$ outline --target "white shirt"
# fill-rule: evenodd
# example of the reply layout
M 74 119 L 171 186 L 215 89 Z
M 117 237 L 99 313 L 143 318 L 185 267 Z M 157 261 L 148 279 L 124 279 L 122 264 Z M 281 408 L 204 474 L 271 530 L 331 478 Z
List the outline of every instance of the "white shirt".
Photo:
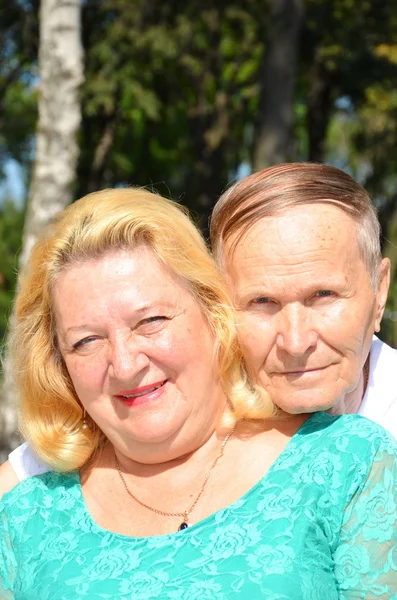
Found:
M 49 471 L 48 466 L 44 465 L 36 456 L 30 446 L 25 442 L 14 450 L 9 455 L 9 461 L 19 480 L 21 481 L 35 475 L 38 475 L 43 473 Z
M 370 352 L 370 368 L 367 388 L 360 407 L 358 413 L 379 424 L 392 433 L 397 440 L 397 350 L 393 349 L 374 336 Z
M 358 414 L 364 416 L 388 429 L 397 438 L 397 352 L 374 336 L 370 352 L 370 368 L 367 389 L 362 401 Z M 9 460 L 17 476 L 21 481 L 29 477 L 43 473 L 49 470 L 34 454 L 26 442 L 9 454 Z

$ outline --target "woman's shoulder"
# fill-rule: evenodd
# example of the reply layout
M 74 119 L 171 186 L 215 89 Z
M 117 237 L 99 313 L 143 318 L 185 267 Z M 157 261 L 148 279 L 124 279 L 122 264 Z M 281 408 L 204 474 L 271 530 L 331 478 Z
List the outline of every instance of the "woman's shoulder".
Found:
M 8 518 L 28 513 L 35 510 L 37 505 L 51 507 L 56 501 L 57 497 L 70 493 L 75 494 L 79 482 L 79 478 L 77 472 L 67 473 L 58 473 L 51 470 L 46 473 L 30 477 L 18 483 L 9 491 L 2 496 L 0 503 L 0 512 L 7 512 Z
M 277 466 L 286 472 L 289 478 L 293 467 L 292 482 L 311 484 L 308 488 L 312 497 L 320 482 L 321 494 L 325 491 L 328 499 L 341 509 L 342 513 L 354 494 L 361 493 L 365 486 L 371 486 L 374 481 L 392 481 L 397 463 L 397 445 L 395 439 L 379 425 L 365 418 L 354 414 L 350 415 L 333 416 L 326 413 L 316 413 L 309 418 L 295 435 L 291 443 L 278 460 Z M 383 482 L 379 489 L 383 490 Z
M 355 414 L 351 414 L 333 415 L 326 412 L 314 413 L 304 424 L 307 429 L 312 431 L 319 430 L 327 430 L 331 433 L 335 434 L 342 431 L 355 436 L 361 437 L 365 435 L 372 437 L 380 437 L 386 439 L 394 439 L 388 431 L 383 427 L 377 423 L 361 415 Z
M 362 455 L 368 453 L 373 455 L 381 451 L 397 456 L 397 442 L 393 436 L 380 425 L 362 416 L 355 414 L 348 414 L 335 416 L 324 412 L 320 412 L 313 415 L 307 420 L 301 430 L 301 437 L 303 442 L 312 439 L 314 443 L 321 445 L 326 444 L 332 446 L 340 450 L 348 450 L 350 452 L 354 449 Z
M 30 477 L 19 483 L 9 492 L 5 494 L 0 501 L 0 540 L 3 540 L 2 552 L 7 561 L 15 561 L 18 555 L 18 562 L 21 556 L 20 552 L 26 543 L 28 548 L 45 546 L 48 531 L 52 531 L 52 540 L 63 533 L 63 529 L 71 530 L 71 523 L 74 518 L 73 528 L 80 531 L 80 523 L 79 518 L 84 510 L 78 476 L 76 472 L 72 474 L 62 474 L 50 471 L 46 473 Z

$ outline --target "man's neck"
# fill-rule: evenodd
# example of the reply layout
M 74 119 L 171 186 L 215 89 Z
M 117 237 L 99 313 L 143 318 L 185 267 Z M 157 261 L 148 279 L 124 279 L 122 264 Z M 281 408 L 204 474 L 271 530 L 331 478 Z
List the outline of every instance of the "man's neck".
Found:
M 364 369 L 361 373 L 358 384 L 355 389 L 351 392 L 345 395 L 342 399 L 338 401 L 336 405 L 331 408 L 328 412 L 333 415 L 349 414 L 353 414 L 358 412 L 360 408 L 366 389 L 366 384 L 369 382 L 365 382 Z

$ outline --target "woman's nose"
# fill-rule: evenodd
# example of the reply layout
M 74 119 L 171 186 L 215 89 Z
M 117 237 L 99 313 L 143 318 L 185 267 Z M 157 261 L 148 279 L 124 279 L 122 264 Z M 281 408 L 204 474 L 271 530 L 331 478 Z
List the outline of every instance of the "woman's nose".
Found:
M 150 359 L 148 355 L 147 350 L 144 345 L 140 340 L 131 337 L 127 340 L 117 340 L 111 348 L 109 370 L 112 377 L 120 381 L 132 381 L 141 372 L 148 367 L 150 363 Z

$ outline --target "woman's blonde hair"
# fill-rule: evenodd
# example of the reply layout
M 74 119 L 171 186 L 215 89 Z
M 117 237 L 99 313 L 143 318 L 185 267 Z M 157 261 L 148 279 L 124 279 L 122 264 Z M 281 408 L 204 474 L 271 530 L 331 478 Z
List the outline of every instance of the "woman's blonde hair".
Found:
M 60 273 L 69 266 L 97 258 L 108 252 L 135 248 L 140 245 L 148 246 L 167 268 L 186 283 L 199 304 L 215 336 L 220 378 L 231 408 L 229 419 L 264 419 L 272 414 L 273 406 L 266 392 L 249 385 L 242 363 L 241 352 L 237 339 L 233 312 L 227 291 L 211 256 L 201 235 L 181 206 L 143 189 L 116 189 L 93 193 L 74 203 L 60 214 L 52 225 L 48 227 L 34 247 L 29 261 L 22 274 L 20 289 L 16 301 L 16 327 L 11 346 L 15 368 L 14 374 L 20 394 L 20 429 L 39 457 L 52 468 L 62 471 L 72 470 L 85 464 L 105 441 L 104 433 L 91 421 L 88 429 L 83 428 L 83 410 L 72 384 L 58 347 L 54 322 L 52 292 Z

